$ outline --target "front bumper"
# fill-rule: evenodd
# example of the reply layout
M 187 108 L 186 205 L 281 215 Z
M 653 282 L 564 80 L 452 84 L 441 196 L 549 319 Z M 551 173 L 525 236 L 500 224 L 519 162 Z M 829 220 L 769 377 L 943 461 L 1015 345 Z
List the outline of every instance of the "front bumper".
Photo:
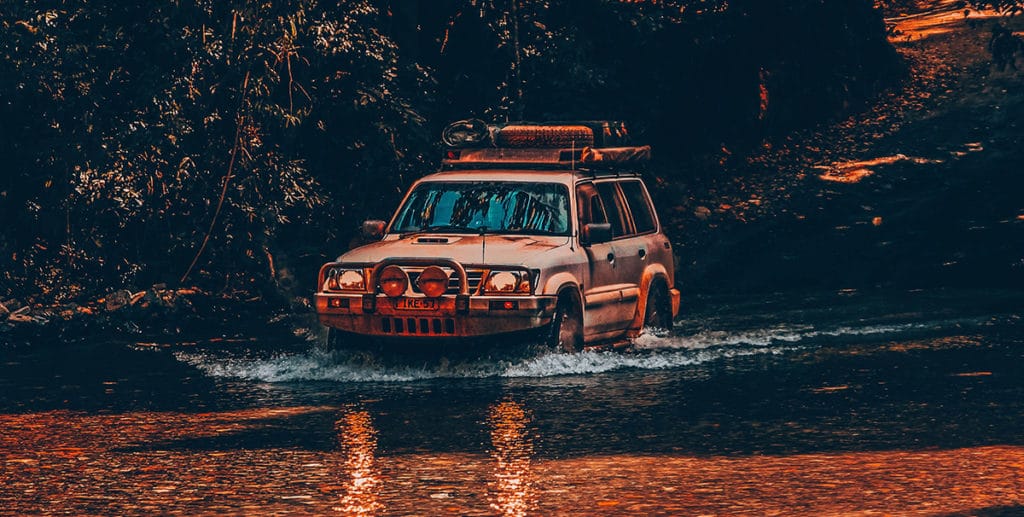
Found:
M 313 296 L 320 324 L 347 332 L 368 336 L 417 339 L 422 338 L 455 338 L 489 336 L 523 331 L 540 328 L 550 323 L 555 313 L 556 296 L 469 296 L 468 310 L 459 311 L 456 307 L 456 297 L 450 294 L 437 299 L 437 304 L 429 309 L 411 309 L 397 308 L 394 300 L 382 294 L 374 296 L 374 308 L 364 306 L 364 296 L 372 295 L 335 293 L 318 293 Z M 426 298 L 413 298 L 420 301 Z

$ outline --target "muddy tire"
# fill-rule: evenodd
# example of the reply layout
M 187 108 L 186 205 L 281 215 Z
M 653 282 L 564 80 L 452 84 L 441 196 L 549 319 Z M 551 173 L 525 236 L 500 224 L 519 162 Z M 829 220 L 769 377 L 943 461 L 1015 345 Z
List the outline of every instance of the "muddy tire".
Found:
M 549 348 L 558 351 L 569 353 L 579 352 L 583 347 L 583 326 L 582 311 L 576 299 L 570 294 L 561 294 L 558 300 L 554 317 L 546 332 L 546 343 Z
M 643 329 L 653 329 L 670 330 L 672 326 L 672 316 L 671 301 L 668 291 L 663 282 L 659 281 L 654 281 L 649 289 L 645 312 Z
M 327 331 L 327 335 L 325 340 L 324 345 L 325 350 L 337 350 L 340 346 L 340 338 L 339 336 L 340 332 L 336 329 L 328 327 Z
M 323 349 L 328 352 L 344 350 L 357 351 L 376 351 L 379 347 L 377 342 L 370 338 L 351 333 L 347 333 L 334 328 L 327 328 L 327 336 L 323 344 Z

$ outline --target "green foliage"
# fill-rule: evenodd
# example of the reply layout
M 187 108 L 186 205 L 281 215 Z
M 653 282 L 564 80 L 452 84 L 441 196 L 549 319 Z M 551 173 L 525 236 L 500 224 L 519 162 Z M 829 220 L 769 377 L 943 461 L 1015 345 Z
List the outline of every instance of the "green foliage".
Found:
M 445 52 L 423 57 L 443 87 L 438 90 L 449 97 L 447 113 L 500 118 L 518 110 L 527 119 L 545 120 L 606 118 L 627 120 L 643 140 L 661 148 L 676 148 L 683 141 L 690 152 L 697 154 L 741 141 L 757 143 L 767 134 L 775 134 L 851 110 L 899 78 L 903 65 L 888 41 L 882 16 L 868 1 L 768 0 L 626 2 L 615 0 L 593 0 L 586 2 L 520 2 L 518 39 L 512 31 L 510 0 L 483 2 L 448 2 L 435 6 L 434 16 L 451 21 L 434 43 Z M 511 41 L 519 39 L 523 97 L 517 98 L 513 87 Z
M 869 97 L 894 77 L 899 62 L 886 42 L 880 15 L 865 1 L 776 0 L 564 1 L 480 0 L 184 0 L 127 3 L 110 0 L 27 0 L 0 3 L 0 151 L 6 162 L 0 181 L 0 296 L 35 292 L 40 300 L 69 299 L 118 287 L 184 280 L 216 291 L 269 286 L 291 265 L 298 266 L 298 293 L 305 293 L 319 263 L 342 249 L 363 217 L 386 217 L 408 182 L 435 166 L 435 137 L 446 122 L 469 115 L 492 119 L 618 118 L 630 121 L 642 138 L 664 149 L 685 146 L 692 157 L 737 142 L 759 142 L 762 137 L 839 114 Z
M 0 148 L 10 159 L 3 197 L 5 281 L 32 284 L 43 294 L 67 298 L 111 280 L 146 283 L 180 278 L 203 240 L 224 191 L 223 207 L 210 232 L 210 246 L 198 262 L 207 277 L 268 270 L 268 250 L 280 246 L 275 237 L 316 224 L 321 240 L 345 203 L 360 205 L 373 196 L 352 203 L 329 194 L 368 186 L 365 178 L 350 172 L 361 167 L 402 171 L 406 141 L 415 131 L 399 136 L 397 129 L 421 123 L 419 117 L 397 93 L 395 45 L 376 29 L 378 13 L 369 2 L 346 2 L 336 7 L 323 7 L 313 0 L 143 3 L 101 1 L 4 3 L 0 9 L 5 28 L 0 44 L 0 88 L 7 98 L 1 113 L 6 128 Z M 392 178 L 376 176 L 374 189 L 385 187 Z

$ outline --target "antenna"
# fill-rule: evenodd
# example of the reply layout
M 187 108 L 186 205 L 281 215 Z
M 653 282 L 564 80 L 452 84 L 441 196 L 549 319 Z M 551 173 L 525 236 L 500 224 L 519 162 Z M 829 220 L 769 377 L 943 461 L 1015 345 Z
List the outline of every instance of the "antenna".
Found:
M 571 159 L 571 170 L 575 170 L 575 139 L 571 139 L 571 151 L 570 155 Z

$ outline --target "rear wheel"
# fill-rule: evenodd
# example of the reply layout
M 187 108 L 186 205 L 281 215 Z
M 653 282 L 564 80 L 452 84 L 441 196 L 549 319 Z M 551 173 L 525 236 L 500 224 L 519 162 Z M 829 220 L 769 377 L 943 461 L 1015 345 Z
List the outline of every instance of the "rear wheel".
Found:
M 554 317 L 548 329 L 546 340 L 549 347 L 556 350 L 569 353 L 577 352 L 583 349 L 583 328 L 582 311 L 576 299 L 570 294 L 563 294 L 559 296 Z
M 671 302 L 668 291 L 663 282 L 659 281 L 654 281 L 649 289 L 645 313 L 643 329 L 656 329 L 667 330 L 671 329 L 672 321 Z

